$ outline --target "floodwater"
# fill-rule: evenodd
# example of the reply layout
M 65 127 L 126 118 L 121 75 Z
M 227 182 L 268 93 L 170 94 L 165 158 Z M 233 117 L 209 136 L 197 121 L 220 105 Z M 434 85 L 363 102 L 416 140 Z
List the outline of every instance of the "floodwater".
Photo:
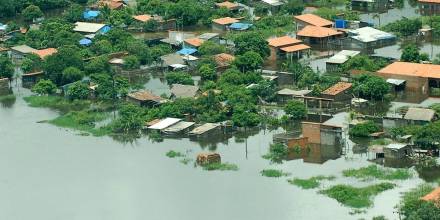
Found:
M 412 18 L 419 17 L 420 15 L 419 11 L 417 9 L 417 4 L 411 3 L 407 0 L 404 1 L 404 6 L 400 8 L 398 7 L 397 7 L 390 9 L 383 13 L 379 12 L 379 14 L 377 13 L 365 13 L 360 15 L 361 20 L 367 22 L 374 24 L 376 26 L 382 26 L 387 24 L 401 19 L 404 17 L 408 18 Z M 380 15 L 378 16 L 380 17 L 376 17 L 376 14 Z
M 28 90 L 15 91 L 17 98 L 15 102 L 0 106 L 0 133 L 2 141 L 0 145 L 0 195 L 0 219 L 17 220 L 25 219 L 70 220 L 123 219 L 127 220 L 148 219 L 166 220 L 183 219 L 209 219 L 213 220 L 234 219 L 278 220 L 297 219 L 370 219 L 374 216 L 384 215 L 391 219 L 398 219 L 393 209 L 399 200 L 400 193 L 408 190 L 423 181 L 418 178 L 397 182 L 398 187 L 378 195 L 374 201 L 375 205 L 364 214 L 350 215 L 351 209 L 342 206 L 336 201 L 320 194 L 315 190 L 304 190 L 287 183 L 286 178 L 275 179 L 263 177 L 258 173 L 263 169 L 276 168 L 292 173 L 292 177 L 306 178 L 318 175 L 336 175 L 338 179 L 323 184 L 322 188 L 341 183 L 363 186 L 374 182 L 360 182 L 356 180 L 341 177 L 341 171 L 348 168 L 356 168 L 368 165 L 367 158 L 365 154 L 354 154 L 351 150 L 344 156 L 318 164 L 305 162 L 301 159 L 293 160 L 280 165 L 272 165 L 261 156 L 267 153 L 273 134 L 283 130 L 252 130 L 232 135 L 215 143 L 211 140 L 192 141 L 186 138 L 178 139 L 165 138 L 163 142 L 155 143 L 144 137 L 129 143 L 121 143 L 109 137 L 80 136 L 76 132 L 37 122 L 54 118 L 59 114 L 49 109 L 33 108 L 27 106 L 22 97 L 29 94 Z M 168 159 L 165 155 L 170 149 L 188 153 L 189 158 L 194 158 L 200 152 L 214 150 L 222 154 L 222 161 L 237 164 L 240 171 L 204 171 L 192 164 L 184 165 L 176 159 Z M 321 149 L 312 152 L 324 154 L 327 150 Z M 326 155 L 313 155 L 325 159 Z

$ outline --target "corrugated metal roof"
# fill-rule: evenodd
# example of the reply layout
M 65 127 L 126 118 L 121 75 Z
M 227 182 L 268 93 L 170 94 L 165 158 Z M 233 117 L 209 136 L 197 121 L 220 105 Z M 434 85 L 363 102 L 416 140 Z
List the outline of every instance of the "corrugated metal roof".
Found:
M 183 119 L 173 118 L 165 118 L 165 119 L 153 125 L 148 127 L 148 129 L 158 130 L 162 130 L 171 126 L 177 123 Z
M 435 115 L 435 111 L 431 109 L 419 108 L 409 108 L 407 112 L 404 117 L 404 119 L 410 120 L 421 121 L 432 121 Z

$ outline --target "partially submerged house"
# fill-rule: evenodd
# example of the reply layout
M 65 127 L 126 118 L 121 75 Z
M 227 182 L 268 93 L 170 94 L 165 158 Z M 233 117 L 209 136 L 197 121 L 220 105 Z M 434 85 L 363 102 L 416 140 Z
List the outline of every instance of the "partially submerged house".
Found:
M 407 62 L 395 62 L 377 71 L 377 75 L 387 80 L 390 79 L 395 79 L 400 80 L 398 86 L 401 86 L 403 88 L 404 96 L 403 97 L 405 101 L 419 103 L 429 97 L 432 90 L 437 90 L 440 86 L 440 65 L 428 64 L 413 63 Z
M 173 69 L 177 66 L 181 65 L 185 65 L 185 62 L 181 55 L 180 55 L 176 53 L 172 53 L 170 54 L 164 55 L 160 57 L 162 66 L 164 68 L 173 68 Z
M 267 7 L 269 11 L 273 14 L 276 13 L 281 10 L 281 7 L 287 3 L 283 0 L 261 0 L 261 3 Z
M 183 47 L 186 48 L 192 48 L 196 49 L 202 45 L 204 41 L 204 40 L 197 38 L 191 38 L 189 39 L 185 39 L 184 42 Z
M 192 129 L 195 123 L 193 122 L 179 121 L 179 122 L 166 128 L 162 130 L 163 133 L 168 134 L 180 134 L 185 133 Z
M 352 83 L 344 82 L 339 82 L 334 85 L 323 91 L 321 94 L 322 97 L 328 99 L 333 99 L 334 101 L 347 102 L 351 102 L 351 93 Z
M 389 0 L 351 0 L 352 9 L 355 10 L 365 11 L 372 12 L 383 11 L 387 9 L 388 6 L 389 8 Z
M 165 129 L 170 127 L 171 126 L 176 124 L 181 121 L 182 121 L 182 119 L 174 118 L 166 118 L 148 127 L 148 129 L 154 130 L 158 130 L 161 131 Z
M 294 18 L 296 25 L 296 30 L 300 30 L 309 25 L 320 27 L 325 27 L 330 28 L 333 26 L 333 22 L 323 18 L 317 15 L 313 14 L 301 14 L 303 15 L 294 16 Z
M 296 100 L 303 101 L 304 97 L 308 95 L 308 94 L 312 92 L 312 90 L 294 90 L 286 88 L 283 89 L 277 92 L 277 98 L 278 102 L 282 103 L 286 103 L 288 101 L 292 100 Z
M 200 92 L 200 88 L 197 86 L 191 85 L 173 84 L 172 83 L 171 90 L 171 98 L 195 98 L 198 96 Z
M 239 22 L 239 20 L 234 18 L 228 17 L 223 17 L 225 18 L 220 18 L 212 20 L 212 29 L 215 31 L 224 31 L 228 30 L 228 29 L 231 24 Z
M 30 88 L 34 85 L 40 80 L 44 78 L 45 75 L 43 71 L 35 71 L 37 72 L 26 73 L 22 74 L 22 86 L 25 88 Z
M 97 23 L 81 22 L 76 22 L 73 31 L 78 32 L 84 34 L 102 34 L 107 33 L 110 29 L 109 25 Z
M 440 15 L 440 0 L 418 0 L 419 10 L 421 14 L 426 16 L 435 15 Z
M 159 96 L 153 94 L 153 93 L 143 90 L 142 91 L 132 92 L 134 93 L 129 93 L 127 96 L 127 101 L 128 101 L 134 104 L 144 107 L 151 107 L 159 105 L 165 102 L 166 100 Z
M 334 40 L 343 36 L 345 34 L 342 32 L 340 32 L 332 28 L 322 27 L 310 25 L 307 25 L 299 31 L 297 33 L 297 38 L 302 40 L 303 41 L 307 44 L 313 46 L 318 46 L 322 48 L 326 47 L 328 42 L 332 40 Z
M 402 159 L 408 156 L 412 153 L 412 147 L 409 145 L 405 143 L 393 143 L 387 145 L 383 148 L 384 156 L 385 158 L 392 159 Z
M 168 37 L 164 39 L 160 40 L 162 43 L 171 44 L 169 45 L 176 47 L 180 47 L 182 43 L 183 45 L 184 40 L 194 38 L 197 36 L 193 33 L 177 31 L 168 31 Z
M 157 23 L 157 26 L 155 30 L 156 31 L 172 30 L 177 28 L 177 24 L 176 19 L 169 19 L 165 20 L 162 16 L 157 15 L 141 14 L 143 15 L 138 15 L 132 16 L 135 21 L 139 24 L 141 25 L 153 21 Z
M 411 109 L 410 107 L 403 118 L 409 122 L 409 124 L 414 124 L 421 125 L 426 124 L 432 122 L 435 118 L 435 111 L 431 109 L 421 108 L 411 107 Z
M 221 53 L 221 54 L 214 55 L 214 60 L 216 64 L 216 69 L 218 72 L 222 72 L 229 68 L 232 63 L 235 59 L 235 56 L 234 56 L 230 54 L 225 53 Z
M 310 47 L 304 44 L 302 44 L 302 41 L 291 37 L 289 36 L 285 36 L 281 37 L 278 37 L 270 39 L 267 40 L 270 48 L 270 54 L 269 59 L 273 61 L 274 61 L 281 58 L 288 58 L 292 59 L 293 55 L 294 52 L 295 54 L 295 58 L 299 59 L 302 55 L 304 51 L 309 51 Z
M 35 54 L 43 60 L 44 59 L 48 56 L 52 55 L 58 52 L 59 51 L 55 48 L 47 48 L 45 49 L 37 50 L 31 53 Z
M 360 51 L 346 50 L 342 50 L 328 59 L 326 62 L 326 71 L 329 72 L 335 72 L 339 70 L 342 66 L 345 63 L 353 57 L 354 57 L 360 54 Z
M 370 27 L 363 27 L 353 30 L 348 30 L 348 34 L 352 44 L 351 47 L 365 50 L 369 50 L 383 47 L 391 45 L 395 43 L 397 39 L 395 35 Z
M 224 1 L 224 2 L 215 3 L 216 7 L 221 8 L 225 8 L 229 10 L 230 11 L 236 12 L 242 7 L 237 3 L 236 3 L 228 1 Z
M 33 48 L 26 45 L 21 45 L 17 46 L 11 47 L 9 52 L 12 59 L 18 59 L 16 60 L 23 59 L 26 55 L 30 54 L 35 53 L 37 50 Z

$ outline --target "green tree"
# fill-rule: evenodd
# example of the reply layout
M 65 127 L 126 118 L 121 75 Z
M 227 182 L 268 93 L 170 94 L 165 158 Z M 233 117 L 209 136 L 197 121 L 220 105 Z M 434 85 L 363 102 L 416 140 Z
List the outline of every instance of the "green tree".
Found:
M 349 131 L 349 135 L 355 137 L 367 137 L 372 133 L 380 131 L 380 128 L 372 121 L 365 121 L 367 122 L 357 124 L 350 129 Z
M 383 100 L 385 95 L 389 92 L 390 88 L 388 83 L 382 78 L 374 75 L 366 74 L 362 74 L 354 78 L 353 89 L 354 94 L 356 94 L 360 97 L 372 100 Z
M 68 87 L 67 94 L 68 98 L 72 100 L 87 99 L 89 96 L 89 86 L 85 83 L 79 81 L 74 83 Z
M 167 73 L 165 77 L 167 81 L 168 85 L 177 84 L 190 85 L 194 85 L 194 81 L 192 78 L 190 74 L 183 72 L 169 72 L 171 73 Z
M 85 66 L 85 72 L 89 75 L 93 74 L 106 73 L 110 73 L 111 69 L 111 67 L 108 61 L 108 56 L 103 55 L 103 56 L 96 57 L 89 61 Z
M 119 109 L 118 114 L 118 118 L 113 122 L 112 126 L 114 131 L 117 132 L 122 133 L 126 133 L 132 131 L 139 131 L 142 127 L 145 122 L 144 116 L 145 114 L 142 108 L 139 107 L 132 104 L 125 104 Z
M 142 25 L 142 27 L 143 31 L 148 32 L 152 32 L 156 31 L 159 27 L 159 22 L 154 19 L 151 19 L 149 20 Z
M 71 4 L 65 11 L 63 14 L 64 18 L 68 21 L 71 22 L 75 22 L 80 21 L 83 17 L 84 8 L 81 5 L 77 4 Z
M 247 52 L 246 52 L 242 55 L 237 56 L 233 63 L 235 65 L 243 72 L 253 71 L 259 68 L 261 68 L 262 65 L 264 60 L 263 59 L 259 54 L 253 51 L 249 51 Z
M 141 68 L 140 67 L 140 62 L 137 57 L 133 55 L 131 55 L 124 57 L 123 60 L 124 61 L 123 68 L 127 70 L 132 70 Z
M 429 60 L 429 57 L 426 55 L 420 53 L 420 49 L 414 44 L 410 44 L 406 46 L 405 47 L 402 52 L 401 59 L 402 61 L 409 62 L 419 63 L 420 61 L 424 61 Z
M 107 40 L 103 39 L 103 40 L 96 41 L 91 47 L 91 50 L 95 53 L 99 55 L 111 53 L 113 50 L 112 43 Z
M 49 56 L 44 60 L 43 67 L 47 75 L 52 81 L 58 85 L 61 85 L 63 82 L 62 78 L 63 74 L 63 70 L 69 67 L 74 67 L 78 69 L 83 69 L 84 62 L 79 51 L 78 47 L 74 46 L 65 46 L 58 49 L 58 52 L 54 54 Z
M 201 55 L 213 55 L 222 53 L 226 52 L 226 48 L 222 45 L 215 43 L 211 41 L 205 41 L 198 49 Z
M 409 36 L 415 34 L 419 33 L 418 32 L 422 27 L 422 22 L 420 18 L 409 19 L 404 17 L 403 18 L 394 22 L 387 24 L 382 28 L 386 31 L 393 32 L 403 36 Z
M 217 79 L 217 75 L 215 70 L 212 66 L 208 64 L 204 64 L 199 68 L 199 72 L 203 80 L 215 80 Z
M 283 144 L 279 143 L 273 143 L 275 144 L 271 144 L 269 149 L 269 153 L 263 157 L 268 159 L 273 163 L 282 163 L 287 157 L 289 152 L 287 146 Z
M 29 5 L 29 6 L 25 8 L 22 12 L 22 14 L 25 20 L 28 21 L 33 21 L 35 19 L 43 17 L 44 14 L 43 13 L 38 6 L 33 5 Z
M 40 95 L 44 95 L 53 94 L 55 93 L 57 88 L 55 84 L 50 80 L 46 80 L 42 79 L 43 80 L 39 80 L 32 88 L 31 91 L 36 93 Z
M 106 74 L 96 74 L 91 76 L 92 80 L 97 86 L 96 92 L 99 98 L 105 100 L 111 100 L 120 97 L 124 97 L 127 95 L 130 85 L 128 81 L 125 77 Z
M 303 2 L 298 0 L 288 0 L 287 4 L 282 8 L 289 14 L 294 15 L 298 15 L 302 14 L 303 11 L 305 7 L 304 6 Z
M 29 54 L 31 55 L 27 55 L 23 60 L 21 64 L 21 68 L 25 74 L 26 73 L 27 73 L 39 70 L 40 68 L 41 70 L 41 61 L 40 57 L 35 54 Z
M 305 104 L 302 102 L 294 100 L 292 100 L 287 102 L 284 108 L 285 113 L 288 115 L 293 119 L 301 119 L 305 117 L 307 113 L 307 110 Z
M 14 66 L 10 59 L 5 56 L 1 56 L 0 54 L 0 78 L 7 78 L 12 79 L 12 78 L 14 74 Z
M 84 73 L 82 71 L 75 67 L 69 67 L 65 69 L 64 69 L 62 73 L 62 84 L 67 84 L 75 82 L 80 80 L 84 77 Z
M 262 35 L 256 32 L 245 32 L 240 34 L 239 34 L 233 39 L 235 46 L 237 56 L 238 55 L 242 55 L 249 51 L 253 51 L 259 54 L 262 58 L 266 58 L 269 54 L 270 52 L 269 48 L 268 43 L 263 37 Z

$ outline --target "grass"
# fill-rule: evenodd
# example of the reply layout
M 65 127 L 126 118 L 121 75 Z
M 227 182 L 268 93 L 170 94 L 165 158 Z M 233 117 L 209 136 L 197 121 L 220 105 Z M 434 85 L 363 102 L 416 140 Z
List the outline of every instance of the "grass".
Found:
M 185 155 L 183 153 L 171 150 L 167 152 L 166 155 L 167 157 L 171 158 L 180 157 L 184 157 Z
M 210 163 L 212 164 L 203 165 L 203 169 L 209 171 L 217 170 L 224 171 L 236 171 L 238 170 L 238 166 L 234 164 L 226 163 Z
M 346 177 L 353 177 L 359 179 L 366 180 L 376 178 L 374 179 L 387 180 L 403 180 L 408 179 L 412 177 L 412 173 L 407 169 L 396 169 L 382 168 L 376 165 L 369 165 L 371 166 L 361 168 L 359 169 L 352 169 L 344 170 L 342 174 Z
M 16 96 L 13 94 L 8 95 L 0 96 L 0 102 L 4 107 L 8 107 L 12 106 L 15 102 L 16 100 Z
M 70 101 L 62 97 L 56 96 L 27 96 L 29 97 L 24 97 L 24 99 L 28 104 L 28 105 L 32 107 L 45 108 L 50 108 L 61 111 L 61 112 L 78 111 L 83 110 L 90 107 L 91 103 L 91 101 L 87 100 L 80 100 Z
M 312 177 L 308 179 L 304 179 L 296 178 L 288 180 L 289 183 L 297 186 L 303 189 L 311 189 L 319 187 L 322 180 L 333 180 L 336 178 L 333 176 L 325 176 L 319 175 L 321 176 Z
M 94 123 L 105 120 L 108 116 L 108 113 L 103 112 L 81 111 L 74 111 L 60 116 L 54 119 L 49 121 L 49 123 L 59 127 L 69 128 L 83 132 L 86 132 L 95 136 L 103 136 L 111 133 L 112 131 L 111 127 L 105 126 L 97 128 Z
M 284 176 L 289 176 L 290 174 L 291 173 L 286 173 L 281 170 L 271 169 L 265 169 L 260 172 L 262 176 L 269 177 L 274 177 L 276 178 Z
M 354 208 L 361 208 L 370 207 L 372 204 L 372 198 L 380 193 L 393 188 L 397 185 L 390 183 L 382 183 L 378 184 L 359 188 L 347 185 L 336 185 L 328 189 L 319 192 L 331 198 L 336 199 L 340 203 L 346 206 Z

